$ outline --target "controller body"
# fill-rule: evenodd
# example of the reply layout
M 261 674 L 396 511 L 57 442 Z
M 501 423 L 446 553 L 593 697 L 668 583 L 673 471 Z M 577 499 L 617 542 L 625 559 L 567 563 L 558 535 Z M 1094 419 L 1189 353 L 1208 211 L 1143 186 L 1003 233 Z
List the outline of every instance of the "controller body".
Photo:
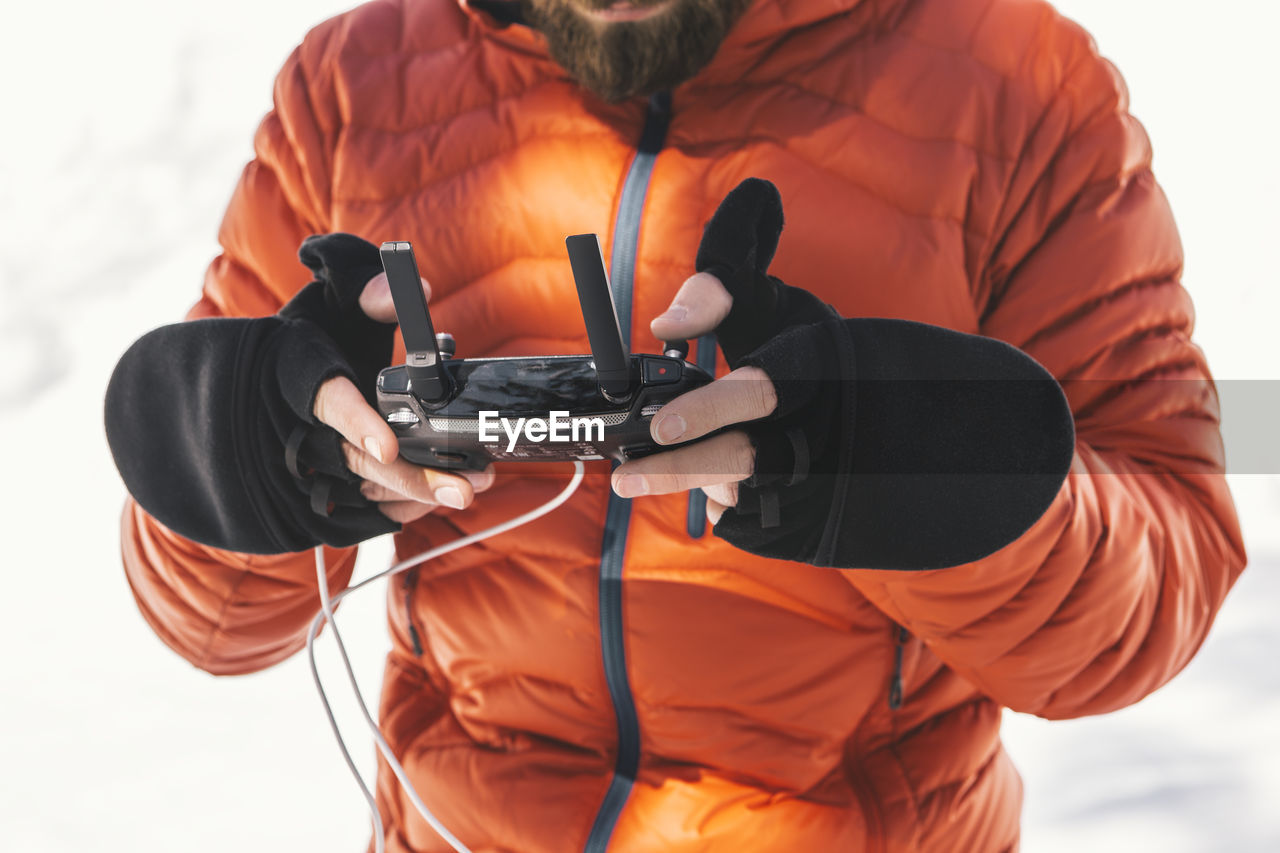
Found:
M 455 344 L 450 334 L 436 334 L 424 296 L 411 244 L 406 241 L 386 241 L 380 250 L 406 351 L 406 363 L 381 370 L 376 389 L 378 408 L 398 437 L 401 458 L 421 466 L 481 470 L 494 461 L 562 461 L 612 459 L 622 462 L 661 450 L 648 430 L 653 416 L 667 401 L 713 380 L 706 372 L 686 360 L 688 342 L 667 342 L 663 355 L 632 355 L 624 343 L 598 238 L 591 233 L 567 236 L 566 248 L 592 353 L 588 355 L 454 359 Z
M 652 417 L 667 401 L 713 380 L 703 369 L 679 356 L 629 355 L 630 391 L 624 398 L 612 399 L 601 390 L 595 362 L 592 355 L 458 359 L 442 359 L 441 364 L 453 392 L 441 402 L 426 401 L 412 391 L 413 382 L 404 364 L 383 369 L 377 380 L 377 405 L 398 438 L 401 456 L 412 463 L 428 467 L 481 470 L 493 461 L 560 461 L 613 459 L 620 462 L 638 458 L 668 447 L 654 442 L 649 431 Z

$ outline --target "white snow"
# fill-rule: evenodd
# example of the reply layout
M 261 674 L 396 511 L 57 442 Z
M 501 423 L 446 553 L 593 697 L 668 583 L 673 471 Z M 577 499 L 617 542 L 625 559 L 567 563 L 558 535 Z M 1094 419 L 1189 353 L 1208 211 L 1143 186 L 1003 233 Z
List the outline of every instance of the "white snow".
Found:
M 109 371 L 126 346 L 148 328 L 177 319 L 196 298 L 219 218 L 269 99 L 273 74 L 307 27 L 345 6 L 330 0 L 192 4 L 121 0 L 115 3 L 9 4 L 0 33 L 4 126 L 0 147 L 0 429 L 9 455 L 1 516 L 7 551 L 0 614 L 0 846 L 7 851 L 361 850 L 368 838 L 362 803 L 332 745 L 300 656 L 259 676 L 218 680 L 195 670 L 164 648 L 139 617 L 119 566 L 117 524 L 122 493 L 101 430 L 101 399 Z M 1199 656 L 1179 679 L 1136 707 L 1101 718 L 1059 724 L 1008 714 L 1005 738 L 1027 784 L 1024 848 L 1029 851 L 1280 851 L 1280 617 L 1280 475 L 1266 438 L 1276 433 L 1280 354 L 1275 327 L 1280 317 L 1274 234 L 1280 233 L 1273 40 L 1280 18 L 1272 3 L 1062 0 L 1060 8 L 1086 25 L 1129 80 L 1135 111 L 1154 139 L 1158 174 L 1174 204 L 1188 252 L 1186 283 L 1198 304 L 1198 334 L 1220 380 L 1237 380 L 1223 396 L 1229 452 L 1252 466 L 1232 479 L 1253 560 Z M 375 699 L 386 642 L 380 593 L 349 601 L 340 617 L 370 699 Z M 329 659 L 326 668 L 355 751 L 369 768 L 372 754 Z M 363 549 L 362 574 L 386 564 L 390 543 L 380 540 Z

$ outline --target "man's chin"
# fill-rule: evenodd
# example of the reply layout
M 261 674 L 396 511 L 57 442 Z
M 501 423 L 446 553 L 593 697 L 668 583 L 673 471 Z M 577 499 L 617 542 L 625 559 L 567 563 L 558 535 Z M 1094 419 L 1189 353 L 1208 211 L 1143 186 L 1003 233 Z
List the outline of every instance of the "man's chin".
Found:
M 693 77 L 709 63 L 732 25 L 750 0 L 664 0 L 658 3 L 619 0 L 602 9 L 568 0 L 522 0 L 526 21 L 545 36 L 551 57 L 586 89 L 605 101 L 614 102 L 635 96 L 669 89 Z

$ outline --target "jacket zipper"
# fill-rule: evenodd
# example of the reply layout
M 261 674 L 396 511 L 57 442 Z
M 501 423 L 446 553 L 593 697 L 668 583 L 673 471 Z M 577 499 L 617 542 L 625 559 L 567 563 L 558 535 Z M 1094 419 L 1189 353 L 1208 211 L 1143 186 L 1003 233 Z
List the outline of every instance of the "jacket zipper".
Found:
M 689 493 L 686 524 L 688 535 L 692 538 L 701 538 L 706 532 L 706 494 L 700 489 L 691 489 Z M 697 347 L 696 364 L 714 378 L 716 369 L 716 338 L 714 334 L 708 334 L 699 338 Z
M 612 780 L 598 810 L 585 845 L 584 853 L 605 853 L 613 831 L 634 783 L 640 756 L 640 731 L 626 667 L 622 602 L 622 571 L 631 511 L 631 501 L 609 492 L 599 572 L 599 602 L 602 660 L 617 724 L 617 753 Z M 632 301 L 638 237 L 647 190 L 657 155 L 661 149 L 670 119 L 671 102 L 669 93 L 661 92 L 650 98 L 641 136 L 623 186 L 614 228 L 610 268 L 611 284 L 625 346 L 630 349 Z

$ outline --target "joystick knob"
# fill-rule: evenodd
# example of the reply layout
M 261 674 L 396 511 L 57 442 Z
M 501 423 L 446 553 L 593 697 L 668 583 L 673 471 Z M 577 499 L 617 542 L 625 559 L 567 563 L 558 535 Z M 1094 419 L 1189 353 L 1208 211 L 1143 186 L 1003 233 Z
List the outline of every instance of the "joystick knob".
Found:
M 668 357 L 686 360 L 689 352 L 689 344 L 687 340 L 663 341 L 663 354 Z
M 456 342 L 454 338 L 449 332 L 436 333 L 435 339 L 442 359 L 451 359 L 456 353 Z

